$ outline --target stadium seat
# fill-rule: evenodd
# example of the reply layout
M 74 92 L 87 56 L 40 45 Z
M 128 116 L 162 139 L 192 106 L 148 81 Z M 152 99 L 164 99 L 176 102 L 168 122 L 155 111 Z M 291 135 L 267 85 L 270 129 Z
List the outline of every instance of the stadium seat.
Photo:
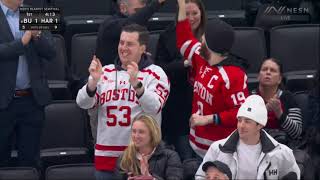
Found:
M 205 11 L 207 12 L 208 19 L 217 18 L 219 18 L 224 21 L 233 26 L 247 26 L 247 24 L 248 24 L 246 19 L 245 12 L 244 10 L 231 10 L 225 9 L 227 10 L 209 10 Z
M 250 73 L 257 73 L 259 72 L 259 68 L 262 62 L 266 57 L 267 56 L 265 40 L 264 33 L 262 29 L 253 27 L 236 27 L 234 28 L 235 32 L 235 41 L 231 50 L 232 53 L 246 60 L 247 60 L 250 65 L 250 66 L 247 72 Z
M 243 26 L 247 25 L 245 14 L 245 11 L 241 7 L 241 1 L 225 0 L 226 1 L 212 0 L 204 0 L 203 2 L 205 6 L 206 14 L 207 12 L 208 19 L 216 18 L 220 18 L 233 26 Z M 154 14 L 152 18 L 150 18 L 148 25 L 148 29 L 151 31 L 160 30 L 164 30 L 171 23 L 175 22 L 177 17 L 176 12 L 177 12 L 176 1 L 166 1 L 166 3 L 162 6 L 158 12 Z
M 71 54 L 71 67 L 73 76 L 72 91 L 73 97 L 75 97 L 78 91 L 83 85 L 89 75 L 88 70 L 90 63 L 95 52 L 96 45 L 97 33 L 84 33 L 82 34 L 77 34 L 72 37 Z
M 168 0 L 170 1 L 166 1 L 159 10 L 158 12 L 163 13 L 176 13 L 177 11 L 177 1 Z M 150 3 L 153 0 L 149 0 Z
M 156 31 L 158 32 L 150 32 L 149 36 L 149 40 L 147 48 L 147 52 L 151 53 L 152 60 L 155 60 L 155 56 L 157 52 L 156 53 L 157 47 L 157 46 L 160 34 L 160 31 Z
M 52 60 L 44 64 L 45 66 L 45 71 L 47 75 L 48 83 L 48 84 L 53 96 L 53 99 L 58 100 L 62 100 L 69 99 L 71 98 L 71 94 L 68 88 L 69 84 L 67 80 L 68 78 L 68 70 L 66 53 L 65 48 L 65 42 L 63 37 L 62 36 L 57 34 L 53 34 L 53 40 L 55 45 L 56 53 L 56 57 Z
M 316 24 L 308 24 L 306 25 L 287 25 L 275 27 L 270 30 L 270 56 L 276 58 L 282 62 L 288 87 L 287 88 L 292 91 L 308 90 L 313 80 L 316 70 L 319 66 L 320 52 L 320 25 Z
M 247 70 L 248 80 L 248 87 L 250 91 L 257 88 L 258 84 L 257 75 L 258 77 L 259 68 L 262 62 L 267 55 L 265 40 L 264 33 L 262 29 L 253 27 L 235 27 L 235 41 L 233 46 L 231 50 L 232 53 L 242 58 L 247 61 L 249 65 L 249 69 Z
M 275 3 L 269 4 L 264 4 L 259 7 L 257 15 L 255 21 L 255 25 L 253 26 L 259 27 L 265 30 L 269 30 L 274 27 L 277 26 L 289 24 L 299 24 L 310 23 L 311 19 L 309 14 L 305 14 L 299 13 L 293 14 L 287 11 L 287 6 L 289 10 L 291 8 L 290 7 L 282 4 L 282 3 L 277 4 L 276 0 Z M 300 5 L 294 5 L 295 8 L 298 9 Z
M 286 82 L 285 83 L 285 87 L 289 90 L 293 92 L 298 92 L 307 90 L 311 90 L 314 85 L 314 80 L 316 72 L 315 70 L 303 70 L 299 71 L 285 72 L 284 74 Z
M 23 3 L 23 4 L 28 5 L 34 7 L 45 7 L 47 4 L 47 0 L 24 0 Z
M 203 0 L 203 3 L 207 11 L 208 10 L 240 10 L 242 9 L 242 1 L 240 0 L 234 1 L 236 0 L 223 0 L 225 1 L 217 0 Z
M 76 0 L 78 1 L 70 0 L 50 0 L 52 6 L 61 8 L 63 15 L 63 16 L 78 15 L 106 15 L 111 14 L 112 10 L 112 7 L 111 0 L 91 0 L 88 4 L 88 0 Z
M 86 78 L 89 76 L 88 69 L 89 66 L 93 56 L 95 53 L 96 43 L 97 37 L 97 33 L 85 33 L 81 34 L 76 34 L 72 37 L 71 54 L 71 67 L 73 75 L 77 78 Z
M 74 163 L 87 162 L 89 161 L 88 157 L 87 130 L 87 119 L 85 111 L 84 111 L 78 107 L 75 101 L 69 100 L 64 101 L 54 101 L 51 105 L 46 106 L 45 111 L 45 122 L 43 130 L 41 145 L 41 151 L 40 155 L 44 168 L 50 165 L 61 164 Z
M 240 0 L 235 1 L 233 0 L 223 0 L 225 1 L 217 0 L 203 0 L 203 3 L 205 7 L 207 13 L 208 19 L 215 18 L 219 17 L 220 18 L 226 22 L 233 26 L 246 26 L 247 24 L 245 14 L 245 12 L 242 7 L 242 1 Z
M 39 180 L 39 175 L 38 171 L 34 168 L 30 167 L 2 167 L 4 168 L 0 168 L 0 180 Z
M 170 24 L 175 22 L 176 20 L 176 13 L 174 12 L 156 12 L 158 13 L 154 13 L 154 15 L 150 18 L 148 22 L 147 27 L 149 31 L 154 31 L 165 30 Z
M 71 16 L 67 16 L 63 18 L 64 26 L 63 31 L 63 35 L 64 37 L 66 42 L 67 56 L 70 61 L 71 58 L 71 43 L 73 35 L 77 34 L 84 33 L 98 32 L 99 27 L 102 22 L 107 19 L 111 17 L 110 15 L 73 15 Z M 70 62 L 68 62 L 69 64 L 70 66 Z
M 94 175 L 95 169 L 93 165 L 94 164 L 89 164 L 83 163 L 85 164 L 75 164 L 59 165 L 48 167 L 46 171 L 45 179 L 48 180 L 95 180 L 95 176 Z

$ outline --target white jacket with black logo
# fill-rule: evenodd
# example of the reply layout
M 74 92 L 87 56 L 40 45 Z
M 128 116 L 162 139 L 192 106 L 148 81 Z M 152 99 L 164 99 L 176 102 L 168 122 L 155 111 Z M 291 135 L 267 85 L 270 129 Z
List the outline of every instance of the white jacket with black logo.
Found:
M 297 164 L 291 149 L 285 145 L 279 143 L 263 130 L 261 130 L 260 140 L 262 148 L 257 169 L 257 179 L 294 179 L 300 179 L 300 170 Z M 239 135 L 237 129 L 229 137 L 215 142 L 211 145 L 204 158 L 202 163 L 198 169 L 196 173 L 196 179 L 205 179 L 205 173 L 202 169 L 203 162 L 218 160 L 227 164 L 232 172 L 232 179 L 237 179 L 238 165 L 239 165 L 238 161 L 237 146 L 239 139 Z

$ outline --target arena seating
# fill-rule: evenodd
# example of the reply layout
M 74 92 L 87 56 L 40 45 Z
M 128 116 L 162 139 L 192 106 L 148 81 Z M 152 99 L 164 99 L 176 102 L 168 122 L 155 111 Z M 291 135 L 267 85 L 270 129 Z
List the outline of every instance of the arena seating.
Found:
M 275 27 L 270 30 L 270 56 L 279 59 L 283 64 L 285 75 L 287 79 L 287 86 L 289 90 L 294 91 L 298 91 L 310 89 L 312 86 L 312 82 L 316 71 L 319 65 L 320 53 L 320 25 L 316 24 L 304 24 L 302 25 L 287 25 Z
M 40 178 L 39 173 L 35 168 L 27 167 L 3 167 L 5 168 L 0 168 L 0 179 L 3 180 L 39 180 Z
M 74 100 L 76 94 L 88 77 L 88 68 L 95 51 L 98 27 L 105 19 L 110 18 L 114 12 L 115 0 L 24 0 L 24 2 L 36 7 L 52 6 L 61 8 L 63 14 L 62 25 L 62 30 L 53 35 L 57 55 L 55 59 L 45 65 L 49 86 L 54 98 L 54 102 L 45 108 L 45 119 L 41 147 L 41 160 L 43 167 L 40 171 L 27 167 L 12 167 L 0 168 L 0 179 L 11 180 L 15 179 L 34 180 L 87 180 L 94 179 L 94 167 L 92 163 L 93 147 L 89 139 L 88 118 L 86 112 L 78 107 Z M 304 118 L 304 131 L 309 126 L 308 105 L 308 92 L 313 87 L 315 73 L 319 66 L 320 56 L 320 24 L 300 24 L 284 25 L 263 29 L 256 27 L 249 27 L 247 22 L 248 18 L 244 7 L 247 0 L 203 0 L 209 18 L 220 18 L 234 26 L 235 32 L 235 42 L 231 52 L 245 60 L 251 65 L 247 71 L 248 77 L 248 86 L 250 90 L 256 88 L 258 84 L 257 77 L 261 62 L 267 57 L 275 57 L 283 63 L 286 88 L 294 92 L 294 96 L 302 110 Z M 148 26 L 150 37 L 147 51 L 151 53 L 152 58 L 155 59 L 159 34 L 170 24 L 176 22 L 176 0 L 167 0 L 166 4 L 149 20 Z M 192 179 L 195 170 L 199 163 L 196 159 L 184 162 L 185 179 Z M 312 154 L 311 159 L 320 162 L 319 155 Z M 13 151 L 12 156 L 14 160 L 17 156 L 17 152 Z M 304 6 L 310 5 L 306 0 Z M 317 11 L 316 7 L 311 11 Z
M 49 167 L 46 171 L 45 175 L 45 179 L 48 180 L 95 180 L 94 172 L 95 170 L 93 164 L 84 163 L 82 164 L 76 164 L 58 165 Z
M 72 100 L 65 100 L 63 101 L 55 101 L 49 105 L 45 109 L 45 121 L 41 143 L 41 152 L 40 156 L 44 167 L 47 167 L 51 165 L 71 163 L 80 162 L 89 162 L 88 147 L 88 140 L 87 117 L 85 111 L 79 108 L 76 103 Z
M 235 30 L 235 42 L 232 48 L 231 52 L 237 56 L 238 56 L 246 60 L 249 65 L 249 69 L 247 70 L 248 82 L 248 86 L 249 90 L 253 90 L 253 89 L 257 88 L 258 84 L 257 76 L 259 71 L 259 67 L 263 60 L 267 55 L 266 44 L 263 30 L 259 28 L 251 27 L 236 27 Z
M 66 51 L 64 38 L 60 35 L 54 33 L 53 38 L 56 50 L 56 57 L 52 60 L 46 63 L 44 63 L 47 75 L 49 87 L 52 93 L 54 99 L 61 100 L 66 99 L 70 99 L 71 97 L 71 93 L 69 89 L 69 84 L 68 79 L 69 69 L 67 63 Z

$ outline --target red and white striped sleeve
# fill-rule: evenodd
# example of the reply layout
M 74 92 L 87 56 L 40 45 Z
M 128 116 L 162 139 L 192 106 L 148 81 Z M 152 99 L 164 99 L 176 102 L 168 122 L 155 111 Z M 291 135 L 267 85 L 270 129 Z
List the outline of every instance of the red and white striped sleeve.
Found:
M 194 36 L 192 33 L 190 24 L 188 20 L 186 19 L 187 20 L 180 21 L 177 23 L 176 30 L 177 43 L 177 47 L 184 58 L 184 59 L 188 61 L 188 64 L 192 65 L 193 70 L 196 71 L 200 68 L 201 64 L 203 64 L 207 62 L 200 56 L 200 52 L 201 44 Z
M 140 71 L 139 74 L 142 76 L 149 76 L 150 80 L 146 82 L 148 84 L 143 84 L 144 89 L 144 93 L 143 94 L 139 99 L 139 103 L 144 111 L 145 112 L 154 115 L 158 115 L 156 114 L 160 113 L 166 102 L 170 92 L 170 85 L 169 80 L 167 76 L 160 66 L 152 65 Z

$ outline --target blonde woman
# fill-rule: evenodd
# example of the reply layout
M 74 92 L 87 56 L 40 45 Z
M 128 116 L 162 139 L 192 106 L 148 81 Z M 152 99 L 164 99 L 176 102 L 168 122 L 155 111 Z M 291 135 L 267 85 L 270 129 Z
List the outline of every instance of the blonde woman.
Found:
M 135 118 L 132 124 L 131 133 L 131 137 L 130 142 L 123 155 L 119 157 L 115 173 L 117 179 L 128 179 L 132 180 L 139 179 L 175 180 L 179 180 L 183 178 L 183 171 L 180 159 L 178 155 L 175 151 L 168 149 L 165 146 L 161 141 L 161 131 L 159 126 L 153 117 L 143 114 Z

